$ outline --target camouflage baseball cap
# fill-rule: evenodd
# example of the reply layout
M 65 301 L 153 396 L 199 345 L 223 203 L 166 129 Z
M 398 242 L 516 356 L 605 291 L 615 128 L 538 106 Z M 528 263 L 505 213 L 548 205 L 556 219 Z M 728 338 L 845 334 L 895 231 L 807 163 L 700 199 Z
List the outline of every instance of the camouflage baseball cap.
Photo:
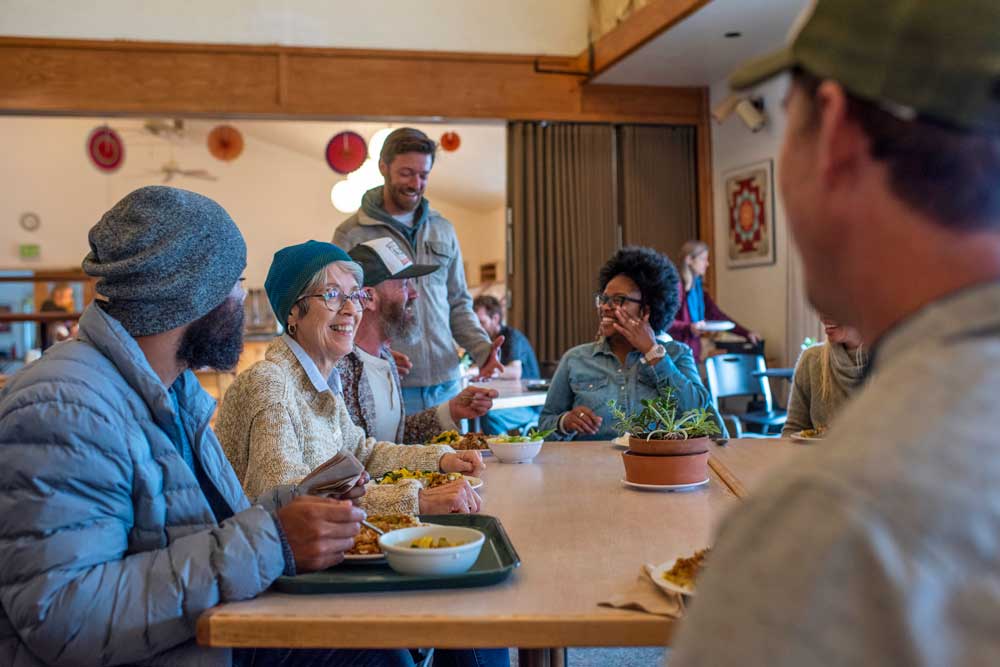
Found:
M 799 67 L 818 77 L 836 80 L 854 95 L 878 104 L 901 119 L 924 118 L 967 130 L 1000 132 L 1000 0 L 813 0 L 795 23 L 786 48 L 746 63 L 729 78 L 733 89 L 746 89 L 792 67 Z

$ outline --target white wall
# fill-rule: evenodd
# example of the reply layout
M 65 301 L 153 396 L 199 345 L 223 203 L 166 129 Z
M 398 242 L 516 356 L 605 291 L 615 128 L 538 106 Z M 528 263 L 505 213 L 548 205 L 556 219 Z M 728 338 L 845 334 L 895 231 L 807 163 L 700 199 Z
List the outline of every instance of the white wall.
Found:
M 777 179 L 777 162 L 785 120 L 781 104 L 787 85 L 786 79 L 776 79 L 762 86 L 756 93 L 764 97 L 766 109 L 770 120 L 767 126 L 757 133 L 751 133 L 735 114 L 721 124 L 713 122 L 712 128 L 714 211 L 716 246 L 714 250 L 717 300 L 721 308 L 743 325 L 760 333 L 767 341 L 766 356 L 777 358 L 781 364 L 795 363 L 797 349 L 789 355 L 787 340 L 789 265 L 790 244 L 783 203 L 777 192 L 775 198 L 775 221 L 776 263 L 770 266 L 730 269 L 726 267 L 727 247 L 727 208 L 723 177 L 729 170 L 769 158 L 775 162 L 774 174 Z M 711 86 L 711 103 L 713 107 L 727 97 L 730 89 L 724 80 Z
M 419 3 L 390 0 L 178 0 L 167 2 L 126 0 L 0 0 L 0 35 L 73 38 L 264 44 L 325 47 L 556 54 L 575 54 L 586 48 L 589 0 L 425 0 Z
M 248 287 L 262 287 L 274 250 L 309 239 L 330 240 L 337 224 L 348 216 L 332 208 L 329 197 L 330 187 L 340 178 L 325 165 L 320 147 L 313 156 L 244 134 L 246 144 L 242 157 L 228 164 L 212 159 L 201 140 L 186 140 L 173 144 L 126 129 L 121 130 L 127 149 L 124 166 L 111 176 L 100 173 L 89 163 L 84 147 L 88 132 L 102 121 L 91 118 L 0 117 L 0 143 L 5 149 L 0 161 L 0 219 L 4 226 L 0 241 L 0 269 L 78 267 L 88 250 L 87 231 L 122 196 L 140 186 L 162 182 L 162 177 L 154 173 L 171 155 L 186 169 L 206 169 L 219 177 L 218 182 L 176 177 L 170 184 L 211 196 L 229 211 L 248 241 Z M 435 192 L 432 177 L 428 195 L 433 205 L 454 221 L 470 270 L 477 278 L 479 262 L 504 259 L 502 210 L 482 212 L 455 205 Z M 16 222 L 24 211 L 38 212 L 43 224 L 37 232 L 23 231 Z M 42 256 L 36 261 L 20 261 L 17 250 L 21 243 L 39 243 Z M 505 172 L 503 129 L 496 133 L 496 170 Z M 461 150 L 448 156 L 457 168 L 462 158 Z
M 464 208 L 442 200 L 431 199 L 432 207 L 437 209 L 454 224 L 463 255 L 463 260 L 467 268 L 467 280 L 470 286 L 479 285 L 479 268 L 481 264 L 494 262 L 498 263 L 498 278 L 502 281 L 505 275 L 506 240 L 505 235 L 505 205 L 484 211 Z

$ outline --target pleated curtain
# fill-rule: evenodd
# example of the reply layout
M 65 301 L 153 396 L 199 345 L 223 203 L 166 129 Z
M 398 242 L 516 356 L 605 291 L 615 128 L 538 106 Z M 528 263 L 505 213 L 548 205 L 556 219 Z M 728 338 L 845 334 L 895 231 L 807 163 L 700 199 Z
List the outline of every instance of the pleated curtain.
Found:
M 674 259 L 683 241 L 697 237 L 698 222 L 695 139 L 693 127 L 515 122 L 508 125 L 508 321 L 525 333 L 535 348 L 540 362 L 557 361 L 567 349 L 596 338 L 598 318 L 593 299 L 601 266 L 623 244 L 652 246 Z
M 512 232 L 508 280 L 511 292 L 508 317 L 512 325 L 524 331 L 534 346 L 540 361 L 558 360 L 566 349 L 595 338 L 598 324 L 593 298 L 599 268 L 617 248 L 616 208 L 615 133 L 612 125 L 523 123 L 510 123 L 508 135 L 508 198 L 511 214 Z
M 687 241 L 698 237 L 698 195 L 696 173 L 696 136 L 694 127 L 624 125 L 619 128 L 621 213 L 623 240 L 626 245 L 642 245 L 651 247 L 668 255 L 675 263 L 679 261 L 679 249 Z

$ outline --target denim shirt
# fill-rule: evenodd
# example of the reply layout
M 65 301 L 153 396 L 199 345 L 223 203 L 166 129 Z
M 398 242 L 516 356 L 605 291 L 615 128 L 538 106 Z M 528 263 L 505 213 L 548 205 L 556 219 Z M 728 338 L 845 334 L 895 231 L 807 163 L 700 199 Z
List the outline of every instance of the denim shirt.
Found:
M 637 409 L 640 400 L 657 396 L 661 388 L 671 387 L 680 412 L 694 408 L 711 408 L 710 394 L 702 382 L 690 348 L 684 344 L 671 341 L 661 342 L 666 350 L 666 356 L 654 367 L 640 362 L 643 356 L 638 350 L 629 351 L 623 366 L 603 337 L 594 342 L 577 346 L 565 353 L 550 384 L 545 404 L 539 420 L 539 429 L 557 429 L 553 439 L 610 440 L 620 435 L 613 428 L 614 419 L 607 402 L 613 399 L 627 412 Z M 559 420 L 564 413 L 578 406 L 588 407 L 603 420 L 597 433 L 593 435 L 578 434 L 574 432 L 564 433 L 558 430 Z

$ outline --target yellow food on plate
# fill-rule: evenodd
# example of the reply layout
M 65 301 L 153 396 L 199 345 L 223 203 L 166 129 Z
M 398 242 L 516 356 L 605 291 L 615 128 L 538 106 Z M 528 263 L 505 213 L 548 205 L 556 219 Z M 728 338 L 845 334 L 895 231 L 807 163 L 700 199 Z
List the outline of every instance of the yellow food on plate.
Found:
M 436 538 L 428 535 L 417 539 L 411 543 L 410 548 L 419 549 L 434 549 L 454 547 L 460 546 L 467 543 L 464 541 L 453 541 L 443 537 Z
M 805 429 L 799 432 L 799 436 L 807 438 L 820 438 L 824 437 L 827 430 L 827 427 L 818 427 L 811 429 Z
M 486 439 L 486 434 L 479 432 L 472 432 L 468 433 L 463 436 L 453 429 L 439 434 L 429 441 L 428 444 L 444 444 L 452 446 L 456 451 L 471 450 L 485 450 L 489 449 Z
M 452 430 L 448 430 L 439 434 L 430 440 L 428 444 L 438 444 L 453 445 L 459 442 L 462 438 L 458 431 Z
M 457 472 L 445 473 L 430 471 L 412 471 L 407 468 L 401 468 L 389 472 L 378 479 L 377 484 L 394 484 L 402 480 L 409 479 L 414 479 L 420 482 L 424 488 L 431 488 L 462 479 L 463 475 Z
M 663 573 L 663 578 L 680 587 L 689 589 L 693 589 L 695 580 L 703 567 L 705 561 L 711 549 L 707 548 L 698 551 L 688 558 L 678 558 L 671 569 Z
M 373 515 L 368 517 L 368 521 L 380 529 L 386 532 L 398 529 L 423 525 L 415 516 L 404 514 L 391 514 L 387 515 Z M 345 553 L 352 555 L 372 555 L 382 553 L 378 544 L 379 535 L 366 526 L 362 526 L 361 531 L 355 538 L 354 547 Z

